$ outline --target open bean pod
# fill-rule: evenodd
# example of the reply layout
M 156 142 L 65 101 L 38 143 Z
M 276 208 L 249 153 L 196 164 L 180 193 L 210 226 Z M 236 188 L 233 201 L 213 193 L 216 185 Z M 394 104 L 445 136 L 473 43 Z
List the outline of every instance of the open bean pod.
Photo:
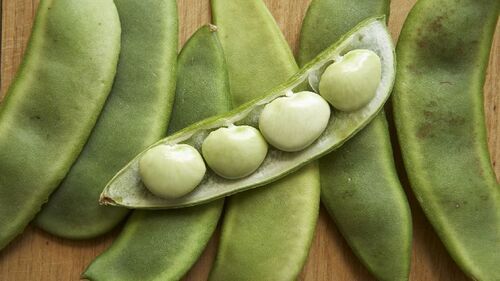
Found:
M 270 147 L 267 155 L 261 166 L 252 174 L 244 178 L 234 180 L 222 178 L 208 169 L 202 182 L 190 193 L 180 198 L 172 199 L 161 198 L 154 195 L 143 185 L 139 172 L 139 161 L 145 152 L 140 153 L 109 182 L 101 195 L 100 202 L 103 204 L 142 209 L 164 209 L 185 207 L 205 203 L 216 199 L 263 185 L 276 180 L 292 172 L 340 146 L 359 131 L 374 118 L 381 109 L 391 93 L 395 75 L 395 56 L 391 37 L 386 27 L 384 18 L 372 18 L 361 23 L 304 67 L 286 82 L 273 90 L 267 96 L 252 101 L 226 114 L 207 119 L 184 129 L 179 132 L 152 145 L 147 150 L 159 145 L 188 144 L 194 147 L 200 151 L 202 143 L 211 131 L 233 124 L 258 127 L 259 116 L 264 106 L 277 98 L 293 92 L 298 92 L 304 83 L 308 81 L 312 89 L 318 89 L 319 78 L 327 66 L 343 55 L 352 50 L 359 49 L 367 49 L 373 51 L 380 57 L 382 68 L 382 77 L 374 98 L 364 108 L 351 112 L 342 112 L 333 109 L 327 127 L 318 139 L 305 149 L 295 152 L 286 152 Z

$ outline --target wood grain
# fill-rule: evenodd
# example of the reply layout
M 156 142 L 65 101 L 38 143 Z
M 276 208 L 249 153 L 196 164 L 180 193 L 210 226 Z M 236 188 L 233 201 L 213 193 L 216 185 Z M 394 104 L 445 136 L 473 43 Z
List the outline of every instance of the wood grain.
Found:
M 109 246 L 120 230 L 121 226 L 111 233 L 100 238 L 86 241 L 72 241 L 56 238 L 30 225 L 24 233 L 0 253 L 0 281 L 48 280 L 78 280 L 80 274 L 91 260 Z M 310 253 L 309 258 L 299 279 L 304 281 L 359 280 L 374 280 L 364 267 L 359 263 L 324 210 L 321 211 L 315 238 Z M 448 255 L 423 214 L 413 195 L 405 184 L 413 213 L 414 235 L 411 277 L 412 281 L 453 280 L 467 280 Z M 1 87 L 0 98 L 5 95 L 21 60 L 29 35 L 38 0 L 3 0 L 1 71 Z M 485 107 L 489 136 L 488 140 L 493 163 L 498 179 L 500 175 L 500 165 L 495 164 L 500 161 L 500 114 L 498 108 L 500 104 L 499 92 L 500 62 L 500 37 L 497 31 L 490 62 L 485 90 Z M 310 0 L 265 0 L 295 53 L 302 19 Z M 179 0 L 180 28 L 180 46 L 200 26 L 210 22 L 209 0 Z M 395 42 L 407 14 L 416 0 L 393 0 L 391 5 L 390 28 Z M 185 278 L 190 281 L 206 280 L 215 253 L 217 241 L 213 239 L 202 257 Z

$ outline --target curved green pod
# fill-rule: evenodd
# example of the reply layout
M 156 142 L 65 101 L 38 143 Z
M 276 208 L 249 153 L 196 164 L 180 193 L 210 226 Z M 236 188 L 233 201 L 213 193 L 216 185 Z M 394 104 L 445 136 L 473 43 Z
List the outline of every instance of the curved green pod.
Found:
M 316 161 L 281 180 L 274 182 L 268 187 L 254 190 L 228 198 L 222 228 L 221 236 L 214 266 L 210 274 L 209 280 L 217 281 L 230 280 L 295 280 L 301 271 L 306 261 L 315 230 L 319 208 L 319 170 Z
M 405 195 L 397 175 L 385 116 L 382 111 L 367 127 L 337 150 L 321 158 L 319 162 L 321 179 L 321 201 L 356 255 L 378 280 L 408 280 L 411 252 L 411 214 Z M 390 1 L 386 0 L 373 1 L 313 0 L 307 12 L 302 26 L 298 59 L 302 64 L 310 60 L 313 56 L 365 18 L 377 15 L 388 14 Z
M 213 233 L 216 227 L 223 205 L 223 200 L 219 200 L 209 204 L 176 210 L 154 211 L 134 211 L 124 228 L 122 233 L 109 249 L 96 259 L 86 270 L 82 277 L 95 281 L 175 280 L 179 280 L 190 268 L 201 254 Z M 169 127 L 169 132 L 182 128 L 196 121 L 196 118 L 202 118 L 228 111 L 231 106 L 228 75 L 222 49 L 213 26 L 206 26 L 199 29 L 186 44 L 179 55 L 178 64 L 178 76 L 174 109 Z
M 29 44 L 20 69 L 0 109 L 0 249 L 21 232 L 40 209 L 51 193 L 61 182 L 82 149 L 96 121 L 110 91 L 115 74 L 120 50 L 120 23 L 116 8 L 112 0 L 69 0 L 65 1 L 43 0 L 39 5 Z
M 313 59 L 320 53 L 340 38 L 359 23 L 370 17 L 386 15 L 388 18 L 390 7 L 390 0 L 357 0 L 353 1 L 345 0 L 313 0 L 309 6 L 303 21 L 300 34 L 299 49 L 297 56 L 297 61 L 300 67 L 304 65 Z
M 212 25 L 201 27 L 186 43 L 179 57 L 179 72 L 177 82 L 176 96 L 171 121 L 168 128 L 168 134 L 170 135 L 178 131 L 203 119 L 227 112 L 231 109 L 232 105 L 229 86 L 229 80 L 227 70 L 227 66 L 222 48 L 218 37 L 217 27 Z
M 220 38 L 228 64 L 228 69 L 234 106 L 239 106 L 253 99 L 261 97 L 267 92 L 288 79 L 298 70 L 291 51 L 284 37 L 271 14 L 262 0 L 236 0 L 232 1 L 224 0 L 211 0 L 212 16 L 214 22 L 220 29 Z
M 412 241 L 410 209 L 396 172 L 389 136 L 389 132 L 384 114 L 380 113 L 370 124 L 357 135 L 338 150 L 320 159 L 321 191 L 321 200 L 342 234 L 355 254 L 374 276 L 379 280 L 408 280 L 410 264 Z
M 413 190 L 422 208 L 450 254 L 465 273 L 475 280 L 500 280 L 500 256 L 498 252 L 500 244 L 500 189 L 489 159 L 483 103 L 483 87 L 491 44 L 500 9 L 500 2 L 496 0 L 420 0 L 411 11 L 401 33 L 397 48 L 399 63 L 393 101 L 394 116 L 405 167 Z
M 152 143 L 164 136 L 172 106 L 175 88 L 178 32 L 176 0 L 139 1 L 127 0 L 115 0 L 122 28 L 121 50 L 119 62 L 113 88 L 95 127 L 81 154 L 59 187 L 51 196 L 49 201 L 37 216 L 36 225 L 55 235 L 73 239 L 91 238 L 107 232 L 123 219 L 129 211 L 124 208 L 109 208 L 98 204 L 99 195 L 105 185 L 121 167 L 127 163 L 129 159 Z
M 272 90 L 268 95 L 254 100 L 226 114 L 204 120 L 156 143 L 137 156 L 115 176 L 101 194 L 101 203 L 122 206 L 132 208 L 164 209 L 190 206 L 200 204 L 270 183 L 296 170 L 338 147 L 369 123 L 381 109 L 391 92 L 394 79 L 394 54 L 391 40 L 383 18 L 373 18 L 362 23 L 303 68 L 286 82 Z M 199 150 L 203 141 L 211 131 L 231 124 L 240 125 L 248 125 L 256 127 L 263 107 L 277 98 L 284 96 L 300 89 L 308 79 L 313 88 L 317 88 L 319 77 L 326 66 L 350 50 L 366 48 L 377 53 L 382 62 L 382 78 L 374 98 L 365 106 L 359 110 L 351 112 L 332 111 L 327 127 L 317 140 L 307 148 L 297 152 L 286 152 L 270 147 L 267 155 L 262 165 L 252 174 L 244 178 L 233 180 L 223 178 L 208 170 L 202 182 L 190 193 L 180 198 L 174 199 L 166 199 L 155 196 L 146 189 L 141 180 L 138 167 L 139 160 L 146 151 L 159 145 L 171 145 L 182 143 L 191 145 Z

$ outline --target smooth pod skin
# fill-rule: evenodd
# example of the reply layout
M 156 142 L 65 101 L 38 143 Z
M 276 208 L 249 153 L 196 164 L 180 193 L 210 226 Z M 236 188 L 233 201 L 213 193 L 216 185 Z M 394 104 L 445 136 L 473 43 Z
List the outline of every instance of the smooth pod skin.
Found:
M 20 69 L 0 109 L 0 249 L 9 243 L 15 236 L 19 234 L 40 209 L 51 193 L 57 187 L 68 171 L 82 149 L 96 121 L 110 91 L 116 70 L 120 48 L 120 24 L 116 8 L 112 0 L 71 0 L 63 1 L 43 0 L 39 5 L 29 44 Z
M 49 201 L 37 216 L 36 225 L 55 235 L 73 239 L 87 239 L 106 233 L 119 223 L 130 212 L 124 208 L 111 208 L 99 205 L 98 201 L 100 193 L 107 182 L 132 157 L 152 143 L 164 136 L 172 106 L 174 94 L 177 52 L 177 12 L 176 1 L 170 0 L 138 1 L 128 0 L 115 0 L 122 27 L 122 40 L 120 58 L 116 75 L 112 90 L 98 121 L 84 149 L 60 186 L 51 196 Z
M 496 179 L 489 157 L 483 103 L 483 86 L 493 36 L 500 9 L 500 2 L 496 0 L 420 0 L 411 11 L 402 29 L 397 48 L 399 61 L 393 101 L 394 116 L 405 167 L 414 193 L 426 215 L 452 257 L 465 273 L 474 280 L 500 280 L 500 187 Z
M 229 197 L 222 228 L 222 232 L 217 256 L 209 280 L 219 281 L 230 280 L 292 280 L 296 279 L 306 260 L 313 237 L 319 209 L 319 175 L 317 165 L 311 164 L 265 188 L 260 188 Z M 298 68 L 290 50 L 274 19 L 261 0 L 211 0 L 213 19 L 220 29 L 221 41 L 228 64 L 232 95 L 236 105 L 262 95 L 266 91 L 284 81 L 296 72 Z
M 319 94 L 323 97 L 334 107 L 339 110 L 346 111 L 354 111 L 365 106 L 374 97 L 381 78 L 381 64 L 380 59 L 374 51 L 359 49 L 348 52 L 343 56 L 341 60 L 327 67 L 321 78 L 319 85 Z
M 411 214 L 406 197 L 397 175 L 392 152 L 387 124 L 384 113 L 382 113 L 355 137 L 338 150 L 320 159 L 321 191 L 321 200 L 342 234 L 355 254 L 371 273 L 379 280 L 408 280 L 410 265 L 412 239 Z
M 299 44 L 299 51 L 297 57 L 298 65 L 303 66 L 340 38 L 357 24 L 370 17 L 384 15 L 389 15 L 390 4 L 390 0 L 313 0 L 308 9 L 301 28 Z
M 196 261 L 204 249 L 217 225 L 223 206 L 223 199 L 208 204 L 176 210 L 152 211 L 134 211 L 120 235 L 110 248 L 98 257 L 86 270 L 83 277 L 93 281 L 147 281 L 151 280 L 174 281 L 181 279 Z M 223 53 L 215 31 L 215 27 L 203 26 L 187 42 L 179 55 L 178 64 L 178 75 L 175 104 L 169 128 L 182 128 L 196 121 L 196 117 L 201 119 L 230 110 L 231 103 L 226 66 Z M 184 117 L 178 115 L 188 115 Z
M 293 54 L 287 44 L 283 35 L 273 19 L 271 14 L 262 1 L 250 0 L 246 1 L 240 0 L 231 1 L 227 0 L 211 0 L 211 4 L 214 22 L 219 28 L 220 38 L 228 65 L 228 70 L 231 83 L 231 91 L 234 105 L 238 106 L 255 98 L 262 96 L 267 91 L 285 81 L 298 70 L 296 63 L 292 63 Z M 254 48 L 258 48 L 258 52 L 245 51 Z M 253 13 L 256 17 L 250 17 L 247 13 Z M 274 63 L 276 67 L 268 67 Z
M 227 67 L 225 61 L 223 52 L 217 34 L 217 26 L 210 25 L 200 28 L 185 45 L 179 57 L 179 72 L 177 82 L 175 99 L 171 119 L 168 128 L 168 134 L 170 135 L 182 129 L 203 119 L 226 112 L 232 107 L 232 102 L 228 87 Z M 202 48 L 207 48 L 206 54 L 202 54 Z M 203 84 L 206 90 L 203 91 Z
M 185 144 L 178 144 L 170 146 L 166 145 L 157 146 L 147 151 L 140 160 L 139 165 L 139 169 L 142 180 L 149 191 L 157 196 L 165 198 L 179 198 L 189 193 L 200 183 L 204 176 L 206 171 L 205 163 L 199 152 L 192 146 Z
M 380 280 L 407 280 L 409 275 L 412 240 L 412 230 L 410 208 L 396 172 L 386 119 L 383 111 L 358 134 L 337 150 L 320 159 L 321 191 L 321 201 L 355 254 L 373 275 Z M 313 0 L 305 17 L 301 32 L 298 60 L 304 64 L 329 44 L 337 39 L 360 21 L 371 16 L 389 13 L 389 0 L 352 1 L 348 0 Z
M 265 106 L 259 118 L 259 128 L 267 141 L 275 147 L 281 150 L 290 152 L 302 150 L 313 143 L 324 131 L 330 119 L 330 108 L 328 103 L 319 95 L 313 92 L 305 91 L 278 98 Z
M 315 200 L 319 203 L 319 173 L 316 161 L 297 172 L 290 175 L 284 179 L 273 183 L 272 187 L 255 189 L 242 195 L 229 196 L 227 207 L 225 211 L 218 252 L 214 266 L 210 274 L 209 280 L 218 281 L 231 280 L 296 280 L 305 263 L 316 224 L 319 206 L 311 206 L 311 201 Z M 292 188 L 297 189 L 297 185 L 301 187 L 300 194 L 285 193 Z M 280 190 L 281 194 L 276 195 Z
M 231 126 L 226 128 L 220 128 L 210 133 L 204 141 L 202 145 L 202 150 L 203 156 L 209 167 L 215 172 L 223 177 L 230 179 L 235 179 L 247 176 L 255 171 L 262 163 L 268 151 L 268 146 L 260 131 L 250 126 Z

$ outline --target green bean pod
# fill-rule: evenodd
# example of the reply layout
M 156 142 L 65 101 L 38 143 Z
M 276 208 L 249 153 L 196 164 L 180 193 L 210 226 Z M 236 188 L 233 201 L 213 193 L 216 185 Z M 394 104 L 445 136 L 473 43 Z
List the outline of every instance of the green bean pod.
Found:
M 227 66 L 221 44 L 218 37 L 217 27 L 212 25 L 201 27 L 186 43 L 178 59 L 179 67 L 179 71 L 177 82 L 176 96 L 171 121 L 168 128 L 168 134 L 170 135 L 205 118 L 211 117 L 223 113 L 228 112 L 232 107 Z
M 411 216 L 409 206 L 396 172 L 387 124 L 385 116 L 382 111 L 367 127 L 340 148 L 321 158 L 319 162 L 321 179 L 321 200 L 355 254 L 378 280 L 408 280 L 411 251 Z M 367 17 L 384 14 L 389 15 L 389 0 L 372 1 L 314 0 L 311 4 L 304 20 L 301 34 L 298 58 L 300 63 L 304 64 L 354 26 Z
M 372 18 L 361 23 L 286 81 L 261 98 L 257 98 L 225 114 L 203 120 L 155 143 L 132 159 L 108 184 L 101 195 L 100 201 L 105 204 L 141 209 L 165 209 L 185 207 L 206 203 L 230 195 L 263 186 L 279 179 L 297 170 L 339 147 L 371 121 L 382 108 L 392 89 L 394 79 L 395 65 L 392 41 L 383 18 Z M 317 89 L 320 78 L 326 67 L 343 55 L 353 50 L 364 48 L 376 53 L 381 62 L 381 79 L 376 89 L 374 98 L 367 104 L 358 110 L 350 112 L 335 110 L 331 113 L 324 130 L 312 144 L 300 151 L 292 152 L 283 151 L 270 146 L 264 160 L 255 172 L 246 177 L 238 179 L 226 179 L 207 169 L 200 184 L 191 192 L 180 198 L 165 198 L 156 196 L 145 187 L 139 171 L 139 160 L 147 153 L 161 146 L 189 145 L 199 150 L 203 142 L 212 131 L 232 124 L 258 127 L 260 115 L 266 106 L 277 99 L 302 90 L 305 83 L 309 82 L 313 89 Z
M 385 114 L 381 113 L 362 131 L 338 150 L 320 159 L 321 189 L 321 200 L 342 234 L 357 257 L 378 280 L 408 280 L 410 265 L 412 238 L 411 215 L 408 203 L 396 172 Z
M 358 0 L 354 1 L 344 0 L 313 0 L 310 5 L 307 11 L 302 24 L 299 43 L 299 50 L 297 55 L 297 59 L 299 66 L 303 66 L 309 62 L 333 43 L 340 39 L 345 34 L 359 23 L 368 18 L 374 16 L 389 15 L 390 0 Z
M 491 44 L 500 9 L 500 1 L 494 0 L 420 0 L 411 11 L 403 27 L 397 47 L 399 63 L 393 101 L 394 115 L 405 167 L 413 190 L 422 208 L 450 254 L 465 273 L 475 280 L 500 280 L 500 197 L 500 189 L 489 159 L 483 103 L 483 87 Z
M 253 190 L 245 194 L 240 194 L 229 198 L 223 222 L 220 242 L 217 256 L 208 280 L 292 280 L 297 277 L 306 260 L 314 233 L 319 209 L 319 174 L 317 163 L 312 163 L 289 176 L 262 189 Z M 250 1 L 246 0 L 235 1 L 211 0 L 213 20 L 221 29 L 221 40 L 228 63 L 231 91 L 235 104 L 239 105 L 263 94 L 268 90 L 281 83 L 294 74 L 298 68 L 288 45 L 272 16 L 261 0 Z
M 73 239 L 82 239 L 95 237 L 108 231 L 124 218 L 129 211 L 124 208 L 109 208 L 98 204 L 99 195 L 105 185 L 113 176 L 129 159 L 152 143 L 164 136 L 172 106 L 175 88 L 175 78 L 178 34 L 176 1 L 172 0 L 138 1 L 128 0 L 115 0 L 122 28 L 122 37 L 121 52 L 115 81 L 110 95 L 95 127 L 81 154 L 60 186 L 51 196 L 49 201 L 37 216 L 36 224 L 43 229 L 55 235 Z
M 90 280 L 120 281 L 151 280 L 179 280 L 196 261 L 202 252 L 216 227 L 223 205 L 223 200 L 219 200 L 209 204 L 178 210 L 152 211 L 135 211 L 125 226 L 122 233 L 110 248 L 100 256 L 88 267 L 83 276 Z M 178 60 L 178 76 L 174 109 L 169 127 L 169 132 L 173 132 L 190 124 L 196 122 L 196 118 L 202 118 L 218 114 L 229 110 L 231 105 L 227 71 L 223 53 L 213 26 L 206 26 L 199 29 L 184 46 Z
M 51 193 L 61 182 L 82 149 L 95 124 L 110 91 L 116 71 L 120 48 L 120 23 L 116 8 L 112 0 L 69 0 L 65 1 L 43 0 L 39 5 L 29 44 L 20 69 L 0 109 L 0 249 L 19 234 L 40 209 Z

